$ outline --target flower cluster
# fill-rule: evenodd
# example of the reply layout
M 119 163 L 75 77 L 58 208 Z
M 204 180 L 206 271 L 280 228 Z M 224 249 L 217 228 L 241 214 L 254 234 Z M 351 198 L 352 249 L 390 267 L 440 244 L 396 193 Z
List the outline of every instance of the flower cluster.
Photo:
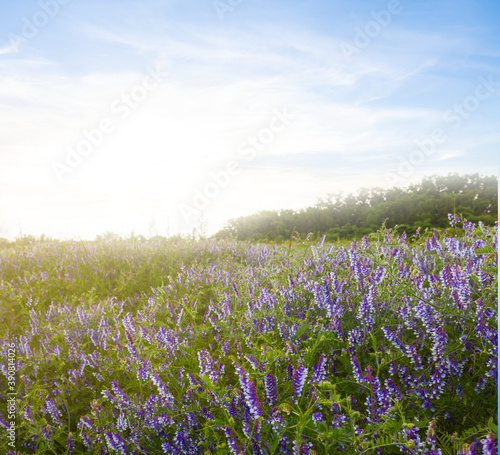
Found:
M 497 267 L 497 228 L 465 222 L 462 231 L 455 215 L 449 232 L 421 232 L 410 241 L 390 230 L 347 246 L 317 243 L 310 249 L 239 243 L 235 241 L 158 239 L 135 245 L 105 246 L 53 245 L 50 261 L 43 250 L 0 252 L 0 299 L 15 308 L 19 327 L 9 328 L 0 338 L 0 385 L 7 390 L 9 348 L 17 346 L 19 453 L 51 452 L 104 454 L 164 453 L 178 455 L 201 455 L 207 453 L 255 454 L 372 453 L 434 454 L 459 453 L 476 455 L 498 453 L 495 429 L 498 388 Z M 9 428 L 5 414 L 0 416 L 0 427 Z M 0 440 L 0 449 L 10 449 Z M 6 396 L 0 398 L 7 409 Z
M 245 402 L 249 410 L 251 416 L 255 419 L 259 418 L 262 414 L 262 410 L 256 393 L 255 386 L 248 373 L 244 370 L 240 366 L 236 364 L 235 367 L 243 393 L 245 398 Z

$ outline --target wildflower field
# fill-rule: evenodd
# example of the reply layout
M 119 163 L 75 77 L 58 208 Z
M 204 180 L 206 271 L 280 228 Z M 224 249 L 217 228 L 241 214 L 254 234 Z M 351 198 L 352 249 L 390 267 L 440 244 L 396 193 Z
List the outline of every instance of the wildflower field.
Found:
M 343 246 L 304 241 L 282 246 L 260 245 L 225 240 L 166 238 L 62 242 L 52 240 L 6 243 L 0 247 L 0 452 L 12 454 L 360 454 L 497 454 L 498 353 L 497 348 L 497 228 L 451 218 L 451 227 L 445 231 L 427 231 L 408 239 L 386 230 Z

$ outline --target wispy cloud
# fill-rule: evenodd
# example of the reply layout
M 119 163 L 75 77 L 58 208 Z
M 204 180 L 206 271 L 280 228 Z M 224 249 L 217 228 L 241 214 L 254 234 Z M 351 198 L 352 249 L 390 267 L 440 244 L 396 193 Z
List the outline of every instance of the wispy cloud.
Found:
M 0 55 L 3 55 L 15 53 L 17 51 L 16 46 L 12 45 L 13 44 L 9 44 L 2 47 L 0 47 Z

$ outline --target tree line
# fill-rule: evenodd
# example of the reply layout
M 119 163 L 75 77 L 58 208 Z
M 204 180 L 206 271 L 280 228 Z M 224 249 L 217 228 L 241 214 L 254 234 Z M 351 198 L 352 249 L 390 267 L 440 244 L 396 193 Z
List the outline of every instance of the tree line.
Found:
M 215 236 L 220 239 L 230 237 L 241 240 L 282 242 L 295 235 L 306 236 L 311 232 L 315 238 L 324 235 L 327 241 L 360 238 L 380 229 L 383 224 L 388 228 L 404 231 L 409 235 L 413 235 L 418 228 L 445 228 L 449 226 L 448 213 L 462 215 L 468 220 L 476 223 L 480 221 L 488 225 L 493 225 L 498 218 L 498 178 L 494 176 L 484 176 L 477 174 L 467 175 L 450 174 L 446 176 L 433 175 L 425 178 L 419 183 L 403 188 L 394 187 L 389 189 L 377 187 L 345 195 L 342 193 L 330 194 L 325 198 L 319 199 L 315 205 L 298 210 L 280 210 L 264 211 L 251 215 L 230 220 Z

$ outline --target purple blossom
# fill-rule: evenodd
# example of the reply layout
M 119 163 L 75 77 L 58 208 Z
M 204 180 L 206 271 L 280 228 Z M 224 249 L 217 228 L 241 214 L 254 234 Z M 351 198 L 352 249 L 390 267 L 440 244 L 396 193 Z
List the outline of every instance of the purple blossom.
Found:
M 482 454 L 485 455 L 495 455 L 499 452 L 497 452 L 497 448 L 495 442 L 494 436 L 492 432 L 490 432 L 487 437 L 487 438 L 481 440 L 481 445 L 482 443 L 483 449 Z
M 136 330 L 133 323 L 132 319 L 132 315 L 129 313 L 128 313 L 123 317 L 122 322 L 122 323 L 127 332 L 133 335 L 134 334 L 136 333 Z
M 311 381 L 314 383 L 318 383 L 322 382 L 325 378 L 327 373 L 326 372 L 326 361 L 327 363 L 326 357 L 322 354 L 319 359 L 317 364 L 313 366 L 314 373 Z
M 148 360 L 144 360 L 140 366 L 139 367 L 136 375 L 138 380 L 143 381 L 147 381 L 151 368 L 151 364 Z
M 356 280 L 358 283 L 358 288 L 360 291 L 363 287 L 363 274 L 362 274 L 360 261 L 358 259 L 354 248 L 349 249 L 349 257 L 351 264 L 352 269 L 354 273 Z
M 478 381 L 475 387 L 475 393 L 478 394 L 482 391 L 480 390 L 484 390 L 486 386 L 486 378 L 483 376 L 481 376 Z
M 274 408 L 271 412 L 268 421 L 271 425 L 276 434 L 282 434 L 284 429 L 285 425 L 285 424 L 277 408 Z
M 359 363 L 354 355 L 351 358 L 351 364 L 353 368 L 353 372 L 356 382 L 361 383 L 366 381 L 367 380 L 363 377 L 361 369 Z
M 174 399 L 173 395 L 170 392 L 166 386 L 162 381 L 157 373 L 150 372 L 150 379 L 151 381 L 157 388 L 161 397 L 166 400 L 166 402 L 170 407 L 173 405 Z
M 223 353 L 225 356 L 229 356 L 230 348 L 230 344 L 229 340 L 224 340 L 221 344 L 221 349 Z
M 446 289 L 451 288 L 453 279 L 452 277 L 450 264 L 449 266 L 448 262 L 440 273 L 440 277 L 443 288 Z
M 251 415 L 248 407 L 247 405 L 244 410 L 242 418 L 242 426 L 243 432 L 247 438 L 251 438 L 252 434 L 252 424 Z
M 293 392 L 297 397 L 301 397 L 302 393 L 306 380 L 308 372 L 308 369 L 301 363 L 294 372 L 293 377 Z
M 126 430 L 128 426 L 128 422 L 122 410 L 121 410 L 116 422 L 117 428 L 122 432 Z
M 274 406 L 277 402 L 277 390 L 276 381 L 275 377 L 271 374 L 269 373 L 263 378 L 265 392 L 267 400 L 270 406 Z
M 113 392 L 115 396 L 113 397 L 109 392 L 105 390 L 101 392 L 105 398 L 115 403 L 116 406 L 120 409 L 133 408 L 133 404 L 128 396 L 119 386 L 118 382 L 116 380 L 112 380 L 111 387 Z
M 426 396 L 425 396 L 423 401 L 422 408 L 430 411 L 435 412 L 435 410 L 432 405 L 428 397 Z
M 404 350 L 409 359 L 410 359 L 411 363 L 415 365 L 415 369 L 418 370 L 423 368 L 420 356 L 417 352 L 415 345 L 408 345 L 406 346 L 405 346 Z
M 52 444 L 52 436 L 54 432 L 54 430 L 49 424 L 41 429 L 41 431 L 43 438 L 47 441 L 49 446 L 53 445 Z
M 396 335 L 393 334 L 390 330 L 385 327 L 382 327 L 382 330 L 385 336 L 392 345 L 397 348 L 400 352 L 405 353 L 405 348 L 401 342 Z
M 82 416 L 78 424 L 78 428 L 82 430 L 86 428 L 87 429 L 92 429 L 93 425 L 93 424 L 92 420 L 88 417 L 86 416 Z
M 169 455 L 172 454 L 176 453 L 175 449 L 173 448 L 171 444 L 168 441 L 163 443 L 161 447 L 164 453 L 169 454 Z
M 0 416 L 0 427 L 7 431 L 10 429 L 10 423 L 3 419 L 1 415 Z
M 237 441 L 236 443 L 236 438 L 233 432 L 230 428 L 226 427 L 220 427 L 224 432 L 225 435 L 227 439 L 227 443 L 230 450 L 233 455 L 238 455 L 245 454 L 246 452 L 243 446 L 238 445 Z
M 398 386 L 394 384 L 394 383 L 392 379 L 387 379 L 385 385 L 386 388 L 388 392 L 393 398 L 393 399 L 398 401 L 402 399 L 402 394 Z
M 259 367 L 258 363 L 253 356 L 249 354 L 245 354 L 245 356 L 246 360 L 250 363 L 252 367 L 255 371 L 259 371 Z
M 29 405 L 26 405 L 24 409 L 24 413 L 25 419 L 31 422 L 33 422 L 33 418 L 31 409 Z
M 226 411 L 228 415 L 234 419 L 236 419 L 236 418 L 238 414 L 237 410 L 237 406 L 235 402 L 235 398 L 228 399 L 226 396 L 226 399 L 222 401 L 222 405 L 223 407 Z
M 107 431 L 105 431 L 104 434 L 105 439 L 109 449 L 122 453 L 123 455 L 127 455 L 127 450 L 126 445 L 119 433 L 115 433 Z
M 136 362 L 140 362 L 139 356 L 137 350 L 133 344 L 133 340 L 132 337 L 129 332 L 126 332 L 125 335 L 127 339 L 126 346 L 127 349 L 130 355 Z
M 262 410 L 256 394 L 255 386 L 253 382 L 250 378 L 247 372 L 240 367 L 236 363 L 235 368 L 238 375 L 240 384 L 243 391 L 246 403 L 250 411 L 251 416 L 255 419 L 259 418 L 262 414 Z
M 449 222 L 450 220 L 450 225 L 451 227 L 455 227 L 460 221 L 460 220 L 456 214 L 453 214 L 449 213 L 448 216 Z
M 312 447 L 312 443 L 308 443 L 302 442 L 299 445 L 298 441 L 295 441 L 294 446 L 294 455 L 307 455 L 311 452 L 309 452 Z
M 60 419 L 61 419 L 62 415 L 61 413 L 54 403 L 52 399 L 48 399 L 46 402 L 45 407 L 46 412 L 49 413 L 55 425 L 56 425 L 60 428 L 62 427 L 62 423 Z
M 217 381 L 218 377 L 217 371 L 216 373 L 214 366 L 214 362 L 208 350 L 204 349 L 197 353 L 198 356 L 200 372 L 200 376 L 206 375 L 212 382 L 214 385 Z
M 104 378 L 101 374 L 97 372 L 94 372 L 92 373 L 95 378 L 100 382 L 104 382 L 105 380 Z
M 358 327 L 356 327 L 349 331 L 347 339 L 349 344 L 349 346 L 354 352 L 354 349 L 362 344 L 364 339 L 365 333 L 364 335 L 364 330 Z
M 426 439 L 426 443 L 430 445 L 431 445 L 432 449 L 435 449 L 436 441 L 435 429 L 436 421 L 434 418 L 429 424 L 427 431 Z
M 70 455 L 72 454 L 75 447 L 73 443 L 72 442 L 72 434 L 71 431 L 68 435 L 66 445 L 68 452 L 66 452 Z

